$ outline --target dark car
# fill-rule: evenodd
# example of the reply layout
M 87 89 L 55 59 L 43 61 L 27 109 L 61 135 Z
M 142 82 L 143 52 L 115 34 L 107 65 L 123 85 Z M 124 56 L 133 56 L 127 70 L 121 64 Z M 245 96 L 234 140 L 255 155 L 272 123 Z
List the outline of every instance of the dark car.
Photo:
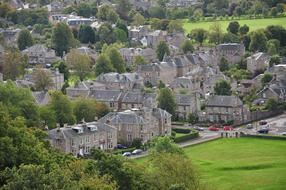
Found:
M 269 130 L 268 128 L 264 128 L 260 129 L 256 132 L 264 134 L 268 134 Z
M 126 149 L 127 147 L 121 144 L 117 144 L 117 149 Z
M 266 125 L 267 123 L 267 121 L 261 121 L 260 120 L 259 125 Z

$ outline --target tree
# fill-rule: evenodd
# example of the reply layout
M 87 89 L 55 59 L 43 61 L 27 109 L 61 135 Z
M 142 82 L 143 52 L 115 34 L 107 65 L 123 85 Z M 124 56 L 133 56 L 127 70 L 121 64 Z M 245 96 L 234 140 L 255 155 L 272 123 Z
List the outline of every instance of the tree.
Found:
M 53 85 L 53 82 L 51 78 L 51 72 L 48 70 L 44 69 L 40 66 L 39 66 L 35 68 L 33 72 L 33 82 L 34 80 L 36 90 L 41 91 L 46 90 Z
M 188 122 L 192 124 L 193 124 L 197 123 L 199 118 L 198 117 L 196 114 L 192 113 L 191 112 L 188 116 Z
M 52 43 L 57 55 L 62 56 L 63 56 L 63 54 L 68 52 L 70 48 L 74 46 L 74 38 L 72 33 L 70 29 L 65 23 L 61 22 L 54 27 L 52 35 Z
M 222 42 L 225 43 L 239 43 L 240 41 L 239 37 L 236 35 L 232 33 L 228 32 L 229 33 L 223 34 Z
M 115 34 L 113 29 L 111 25 L 107 23 L 101 25 L 98 31 L 100 41 L 104 43 L 109 44 L 114 43 L 116 40 L 116 34 Z
M 156 51 L 157 57 L 159 60 L 160 61 L 162 61 L 165 55 L 170 55 L 170 51 L 168 46 L 166 42 L 164 41 L 160 41 L 157 47 Z
M 49 108 L 53 111 L 55 112 L 57 124 L 58 122 L 62 128 L 65 124 L 73 124 L 75 121 L 75 117 L 73 114 L 72 104 L 70 100 L 64 95 L 60 92 L 58 91 L 56 91 L 51 94 L 51 100 L 49 103 Z
M 100 103 L 98 102 L 96 106 L 96 115 L 99 119 L 100 118 L 104 116 L 110 112 L 110 110 L 108 106 L 104 103 Z
M 104 21 L 107 21 L 111 23 L 116 23 L 118 21 L 119 17 L 117 13 L 108 5 L 104 5 L 100 7 L 98 11 L 97 16 L 98 18 Z
M 159 81 L 158 88 L 161 89 L 166 87 L 166 86 L 160 79 Z
M 189 53 L 193 53 L 194 49 L 194 48 L 191 41 L 190 40 L 186 40 L 186 42 L 185 40 L 181 46 L 181 48 L 185 54 Z
M 127 33 L 123 30 L 119 28 L 116 28 L 114 31 L 116 38 L 116 39 L 118 42 L 122 42 L 123 43 L 128 41 L 128 38 Z
M 168 32 L 171 33 L 181 32 L 182 33 L 184 32 L 183 23 L 179 20 L 173 20 L 171 21 L 170 21 L 167 28 L 168 28 Z
M 165 110 L 174 116 L 175 115 L 176 105 L 176 101 L 174 96 L 172 92 L 169 88 L 164 88 L 160 89 L 158 97 L 158 107 Z
M 144 24 L 145 22 L 145 18 L 139 13 L 137 13 L 133 16 L 132 20 L 134 21 L 132 22 L 135 26 L 139 26 Z
M 254 52 L 257 51 L 264 51 L 262 52 L 266 51 L 266 47 L 267 39 L 264 32 L 260 30 L 259 30 L 252 32 L 250 35 L 250 40 L 251 40 L 250 44 L 249 49 Z
M 95 31 L 93 30 L 91 26 L 85 25 L 81 25 L 78 33 L 78 37 L 80 42 L 83 43 L 95 43 L 96 41 Z
M 286 29 L 283 27 L 279 25 L 271 25 L 266 28 L 267 35 L 269 35 L 269 39 L 276 39 L 280 42 L 280 46 L 286 46 L 286 37 L 285 39 L 286 33 Z
M 115 70 L 109 59 L 106 55 L 102 54 L 97 58 L 96 64 L 95 71 L 96 76 L 98 76 L 103 73 L 113 72 Z
M 219 81 L 215 84 L 214 91 L 216 95 L 219 95 L 230 96 L 232 92 L 231 91 L 231 85 L 229 84 L 230 83 L 224 80 L 220 80 L 222 81 Z
M 245 23 L 243 26 L 240 26 L 239 31 L 240 35 L 246 35 L 249 31 L 249 25 L 248 27 Z
M 275 65 L 281 64 L 281 59 L 279 55 L 275 55 L 271 56 L 269 63 L 269 65 L 271 68 L 274 64 Z
M 261 79 L 262 85 L 264 86 L 270 82 L 273 78 L 273 76 L 271 74 L 267 73 L 266 74 L 265 73 Z
M 223 57 L 222 57 L 220 61 L 219 68 L 221 72 L 225 72 L 225 71 L 229 70 L 229 65 L 227 60 Z
M 279 40 L 275 39 L 270 39 L 272 40 L 267 41 L 267 53 L 270 55 L 274 55 L 279 54 L 280 43 Z
M 214 22 L 210 27 L 209 37 L 209 41 L 212 43 L 217 44 L 221 43 L 223 35 L 222 28 L 221 30 L 221 26 L 218 22 Z
M 276 17 L 278 13 L 278 11 L 276 7 L 272 7 L 270 11 L 270 15 L 273 17 Z
M 155 18 L 162 19 L 166 18 L 166 10 L 162 7 L 151 7 L 148 11 L 149 14 L 151 18 Z
M 191 31 L 191 37 L 195 39 L 196 42 L 200 43 L 201 46 L 203 42 L 207 37 L 207 31 L 201 28 L 197 28 L 199 29 L 195 29 Z
M 166 7 L 166 4 L 170 1 L 168 0 L 157 0 L 157 4 L 161 7 Z
M 233 34 L 237 34 L 239 30 L 240 26 L 240 24 L 236 21 L 232 21 L 234 22 L 230 22 L 228 26 L 227 31 Z
M 132 6 L 129 0 L 120 0 L 118 4 L 117 5 L 116 10 L 118 14 L 119 14 L 122 19 L 127 20 L 128 20 L 128 13 L 131 9 Z
M 52 110 L 47 106 L 43 106 L 39 108 L 40 119 L 44 126 L 48 126 L 49 130 L 55 128 L 56 128 L 56 119 L 55 112 Z
M 154 139 L 151 143 L 151 152 L 153 155 L 154 156 L 164 153 L 166 153 L 182 155 L 184 154 L 183 149 L 173 142 L 170 138 L 165 136 L 166 137 L 159 137 Z
M 8 50 L 4 55 L 4 60 L 2 64 L 4 79 L 9 79 L 14 80 L 21 75 L 24 74 L 25 60 L 23 56 L 18 51 Z
M 27 29 L 23 29 L 25 30 L 21 30 L 18 36 L 17 41 L 18 47 L 20 51 L 21 49 L 21 51 L 33 45 L 33 39 L 30 33 Z
M 183 156 L 182 155 L 166 153 L 162 153 L 152 157 L 149 167 L 153 168 L 147 174 L 148 177 L 153 188 L 158 189 L 172 189 L 174 186 L 174 184 L 180 184 L 181 187 L 185 187 L 185 189 L 197 190 L 201 189 L 198 175 L 195 170 L 190 159 Z
M 96 101 L 92 99 L 82 98 L 78 98 L 73 104 L 73 111 L 75 116 L 78 123 L 84 119 L 86 122 L 90 122 L 95 121 L 96 113 L 97 102 Z
M 122 56 L 116 48 L 110 48 L 107 54 L 109 57 L 110 62 L 115 70 L 119 73 L 123 73 L 126 72 L 125 67 L 125 62 Z
M 81 53 L 80 52 L 76 50 L 72 50 L 71 52 L 67 54 L 66 61 L 68 67 L 73 70 L 75 74 L 79 77 L 80 81 L 83 81 L 91 71 L 91 60 L 89 56 Z
M 266 108 L 267 109 L 271 111 L 274 111 L 278 109 L 278 103 L 276 99 L 275 98 L 271 98 L 269 99 L 268 99 L 265 106 Z

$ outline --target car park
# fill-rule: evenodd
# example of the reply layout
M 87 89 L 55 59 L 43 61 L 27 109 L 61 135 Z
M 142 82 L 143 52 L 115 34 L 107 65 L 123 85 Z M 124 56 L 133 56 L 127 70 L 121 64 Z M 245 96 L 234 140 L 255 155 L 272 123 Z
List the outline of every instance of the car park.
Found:
M 131 152 L 126 152 L 122 154 L 122 156 L 127 157 L 131 156 L 132 155 Z
M 135 149 L 132 153 L 132 155 L 137 155 L 143 152 L 141 149 Z

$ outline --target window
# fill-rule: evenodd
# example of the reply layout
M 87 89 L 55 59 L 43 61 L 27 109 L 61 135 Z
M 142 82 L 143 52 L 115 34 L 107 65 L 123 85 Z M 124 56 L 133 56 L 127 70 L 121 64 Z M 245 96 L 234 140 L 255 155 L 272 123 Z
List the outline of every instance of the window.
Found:
M 87 138 L 86 136 L 86 143 L 89 143 L 90 141 L 89 135 Z
M 112 133 L 110 132 L 107 133 L 108 139 L 111 139 L 112 137 Z
M 164 122 L 165 120 L 165 124 L 167 124 L 167 119 L 165 117 Z
M 134 108 L 134 104 L 131 104 L 131 108 Z
M 110 107 L 113 108 L 114 106 L 114 102 L 110 102 Z
M 75 142 L 74 139 L 71 139 L 71 146 L 75 146 Z
M 85 148 L 85 154 L 89 154 L 90 152 L 90 148 L 91 147 L 87 146 Z
M 93 134 L 93 137 L 94 141 L 97 141 L 97 137 L 96 134 Z
M 127 141 L 130 141 L 128 142 L 132 141 L 132 136 L 133 135 L 129 134 L 127 136 Z
M 109 149 L 113 148 L 113 143 L 111 142 L 108 143 L 108 147 Z
M 127 131 L 131 132 L 132 130 L 132 126 L 131 125 L 127 125 Z

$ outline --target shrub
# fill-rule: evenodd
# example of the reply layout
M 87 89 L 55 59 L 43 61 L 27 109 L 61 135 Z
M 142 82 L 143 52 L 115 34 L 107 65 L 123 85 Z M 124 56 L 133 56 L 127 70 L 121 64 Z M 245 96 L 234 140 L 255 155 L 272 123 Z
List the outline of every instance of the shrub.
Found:
M 199 136 L 199 132 L 195 131 L 192 131 L 192 132 L 186 135 L 175 138 L 174 142 L 179 143 L 179 142 L 183 142 L 188 140 L 198 138 Z
M 182 133 L 186 134 L 191 133 L 191 130 L 189 129 L 173 128 L 175 129 L 171 129 L 177 133 Z

